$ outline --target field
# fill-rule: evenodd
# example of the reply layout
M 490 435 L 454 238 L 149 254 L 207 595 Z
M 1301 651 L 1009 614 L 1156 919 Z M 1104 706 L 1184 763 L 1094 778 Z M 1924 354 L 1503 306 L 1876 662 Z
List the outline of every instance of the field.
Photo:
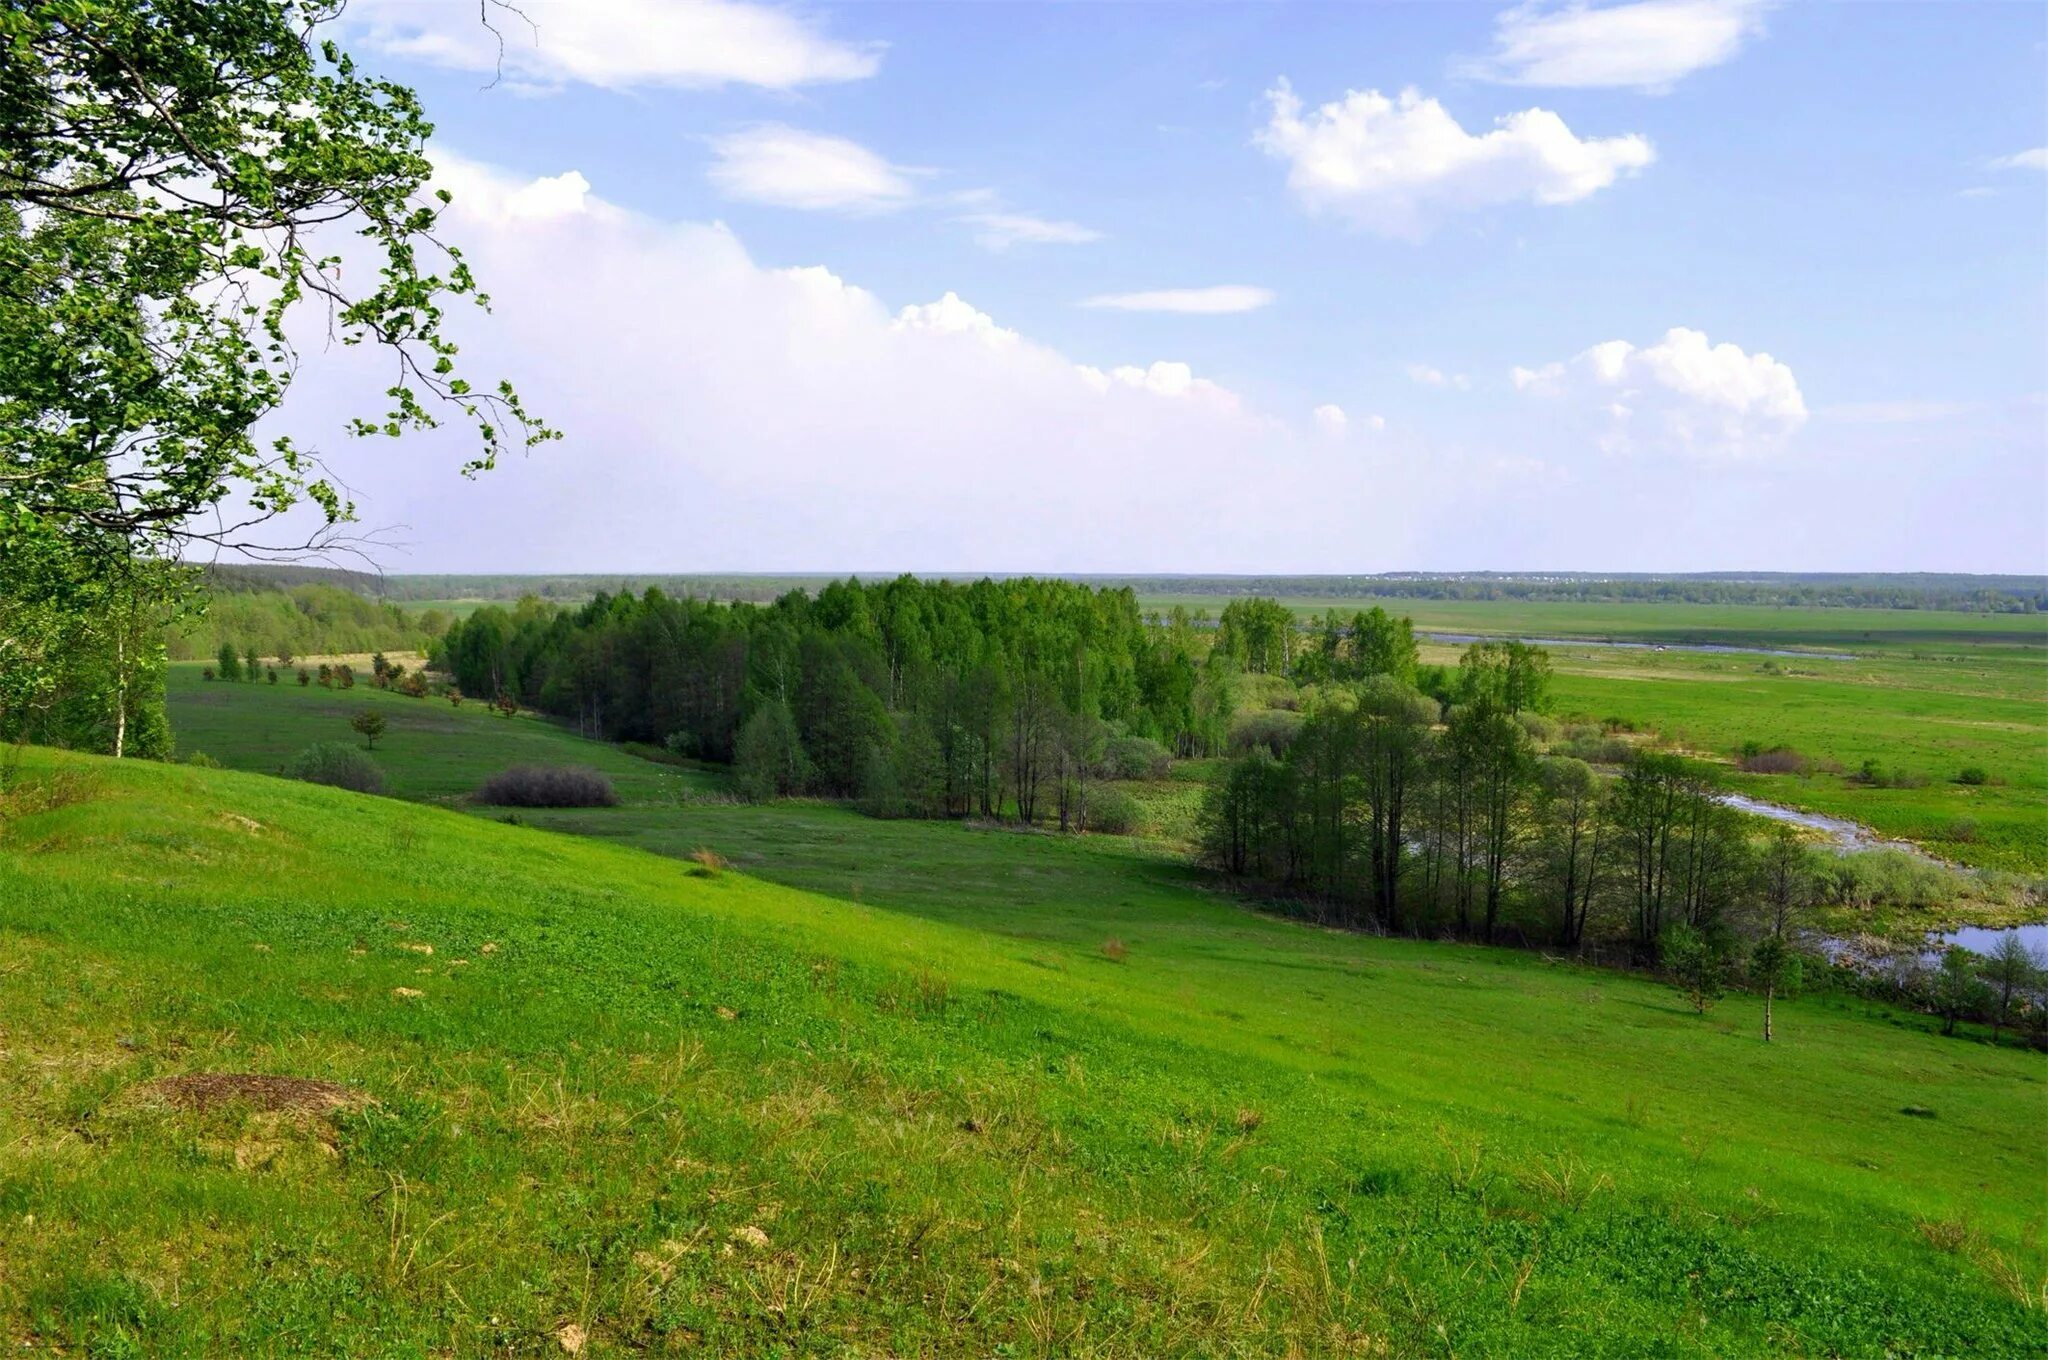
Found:
M 1303 618 L 1318 618 L 1332 608 L 1343 618 L 1378 605 L 1396 616 L 1412 616 L 1418 629 L 1531 637 L 1621 639 L 1669 643 L 1711 643 L 1824 650 L 1909 649 L 1963 643 L 2040 647 L 2048 644 L 2048 616 L 1950 611 L 1736 605 L 1581 603 L 1511 600 L 1489 601 L 1362 597 L 1350 598 L 1296 597 L 1279 600 Z M 1230 597 L 1158 595 L 1141 597 L 1141 608 L 1163 611 L 1177 605 L 1218 615 Z
M 585 838 L 233 773 L 31 753 L 0 848 L 0 1260 L 0 1335 L 99 1354 L 527 1354 L 689 1350 L 709 1354 L 2026 1354 L 2044 1344 L 2039 1058 L 1935 1037 L 1919 1019 L 1814 999 L 1780 1005 L 1781 1043 L 1760 1044 L 1754 1003 L 1734 998 L 1701 1019 L 1667 988 L 1502 951 L 1328 934 L 1252 914 L 1194 890 L 1185 870 L 1131 843 L 867 820 L 824 806 L 624 808 L 608 835 L 711 848 L 814 892 Z M 183 1108 L 142 1083 L 210 1070 L 337 1080 L 376 1103 L 331 1114 Z M 475 742 L 509 740 L 520 724 L 479 719 Z
M 1806 775 L 1726 774 L 1729 785 L 1760 798 L 1865 823 L 1886 837 L 1914 840 L 1949 861 L 2043 876 L 2048 874 L 2048 653 L 1983 649 L 1932 659 L 1878 652 L 1848 662 L 1564 647 L 1552 649 L 1555 707 L 1559 715 L 1628 719 L 1700 754 L 1731 761 L 1746 742 L 1791 747 L 1815 764 Z M 1872 760 L 1895 786 L 1867 784 L 1856 776 Z M 1981 768 L 1989 782 L 1974 786 L 1957 782 L 1964 767 Z M 1454 662 L 1455 651 L 1426 648 L 1427 659 Z

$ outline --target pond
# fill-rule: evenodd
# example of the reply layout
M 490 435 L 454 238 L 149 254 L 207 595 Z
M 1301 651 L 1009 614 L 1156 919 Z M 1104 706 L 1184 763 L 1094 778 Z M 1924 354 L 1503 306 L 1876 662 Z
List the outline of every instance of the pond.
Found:
M 1937 933 L 1930 938 L 1944 946 L 1954 944 L 1981 955 L 1989 955 L 2004 936 L 2016 936 L 2033 954 L 2037 963 L 2048 964 L 2048 923 L 2035 923 L 2005 928 L 1979 927 L 1963 927 L 1950 931 Z

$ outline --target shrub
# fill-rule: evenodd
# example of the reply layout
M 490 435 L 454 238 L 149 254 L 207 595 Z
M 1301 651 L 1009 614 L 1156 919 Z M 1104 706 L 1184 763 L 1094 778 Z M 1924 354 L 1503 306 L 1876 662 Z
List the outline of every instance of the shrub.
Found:
M 214 668 L 211 666 L 203 667 L 202 674 L 203 681 L 213 681 L 216 677 Z
M 382 793 L 386 786 L 384 773 L 371 757 L 348 743 L 324 742 L 307 747 L 296 756 L 285 772 L 292 778 L 368 794 Z
M 1790 747 L 1782 746 L 1769 749 L 1755 749 L 1755 743 L 1748 743 L 1739 761 L 1740 768 L 1748 773 L 1805 775 L 1810 770 L 1810 762 Z
M 266 671 L 267 682 L 272 685 L 276 685 L 279 679 L 276 667 L 269 667 Z
M 1135 834 L 1143 823 L 1143 813 L 1138 801 L 1124 790 L 1098 787 L 1089 794 L 1085 816 L 1085 830 L 1102 834 L 1123 835 Z
M 1228 752 L 1234 756 L 1244 755 L 1257 748 L 1263 748 L 1277 759 L 1282 757 L 1293 742 L 1303 722 L 1300 714 L 1284 710 L 1263 710 L 1242 714 L 1232 722 L 1228 740 Z
M 1966 785 L 1986 785 L 1989 781 L 1988 772 L 1981 767 L 1973 766 L 1966 766 L 1961 769 L 1957 776 L 1957 782 Z
M 1524 711 L 1515 715 L 1517 721 L 1531 740 L 1541 745 L 1547 746 L 1556 741 L 1562 730 L 1559 722 L 1545 715 L 1529 711 Z
M 1163 779 L 1169 774 L 1170 758 L 1164 747 L 1152 739 L 1140 736 L 1121 736 L 1107 742 L 1101 764 L 1101 772 L 1104 777 L 1126 779 Z
M 182 763 L 191 767 L 207 769 L 218 769 L 222 767 L 220 762 L 203 751 L 195 751 L 183 758 Z
M 297 679 L 298 683 L 301 687 L 305 687 L 309 685 L 311 678 L 309 671 L 304 667 L 300 667 L 297 671 Z
M 520 807 L 606 807 L 618 805 L 619 800 L 610 780 L 601 773 L 584 767 L 527 765 L 512 767 L 493 776 L 485 782 L 476 795 L 479 802 L 490 805 Z

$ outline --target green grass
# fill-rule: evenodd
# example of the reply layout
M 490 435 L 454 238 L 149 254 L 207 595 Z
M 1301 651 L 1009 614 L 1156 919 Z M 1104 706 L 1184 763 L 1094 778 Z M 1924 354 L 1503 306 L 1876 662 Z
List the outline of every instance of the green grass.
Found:
M 1766 662 L 1758 658 L 1566 648 L 1553 652 L 1555 710 L 1561 714 L 1628 718 L 1702 754 L 1731 760 L 1746 741 L 1791 746 L 1817 764 L 1809 776 L 1728 774 L 1730 785 L 1760 798 L 1862 822 L 1886 836 L 1917 841 L 1948 860 L 2040 876 L 2048 873 L 2048 694 L 2042 656 L 1978 654 L 1950 661 L 1883 655 L 1846 662 Z M 1917 787 L 1875 787 L 1852 778 L 1867 759 L 1923 782 Z M 1971 787 L 1955 781 L 1964 766 L 1982 767 L 1993 782 Z M 1844 773 L 1825 773 L 1819 767 L 1829 761 Z
M 707 777 L 688 768 L 653 763 L 606 744 L 588 741 L 545 719 L 526 714 L 508 718 L 473 700 L 455 708 L 446 699 L 409 697 L 360 681 L 349 690 L 302 686 L 281 674 L 279 684 L 204 681 L 198 664 L 174 664 L 168 669 L 167 698 L 179 756 L 203 753 L 231 768 L 272 773 L 282 770 L 296 753 L 317 741 L 361 741 L 349 728 L 350 716 L 368 707 L 385 715 L 388 727 L 371 754 L 387 774 L 394 797 L 447 803 L 470 794 L 490 775 L 515 764 L 579 764 L 610 775 L 624 802 L 670 801 L 704 785 Z
M 1365 938 L 1291 926 L 1196 891 L 1186 871 L 1129 843 L 865 820 L 823 806 L 627 808 L 546 818 L 671 850 L 702 844 L 829 896 L 603 842 L 257 776 L 30 752 L 0 859 L 0 1336 L 88 1354 L 558 1355 L 564 1327 L 586 1330 L 586 1354 L 833 1355 L 2024 1355 L 2047 1345 L 2040 1290 L 2045 1072 L 2039 1056 L 1935 1037 L 1917 1019 L 1813 998 L 1780 1007 L 1781 1043 L 1764 1047 L 1747 998 L 1695 1017 L 1668 988 L 1503 951 Z M 269 1071 L 348 1082 L 377 1103 L 334 1118 L 170 1111 L 135 1098 L 138 1082 L 190 1071 Z
M 1419 629 L 1482 634 L 1728 644 L 1815 650 L 1997 645 L 2041 648 L 2048 643 L 2048 615 L 1989 614 L 1948 611 L 1744 605 L 1589 603 L 1508 600 L 1490 601 L 1363 597 L 1347 598 L 1292 597 L 1279 602 L 1304 617 L 1317 618 L 1332 608 L 1342 617 L 1379 605 L 1396 616 L 1411 616 Z M 1202 608 L 1214 618 L 1230 600 L 1220 596 L 1147 595 L 1139 601 L 1144 609 Z

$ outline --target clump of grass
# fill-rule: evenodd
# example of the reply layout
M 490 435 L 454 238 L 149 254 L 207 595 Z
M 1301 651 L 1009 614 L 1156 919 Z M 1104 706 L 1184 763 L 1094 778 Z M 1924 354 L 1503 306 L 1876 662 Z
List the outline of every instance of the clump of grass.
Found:
M 1937 1220 L 1921 1219 L 1915 1222 L 1916 1229 L 1924 1240 L 1934 1249 L 1951 1254 L 1960 1253 L 1974 1241 L 1976 1234 L 1967 1220 L 1958 1218 Z
M 1578 1213 L 1595 1194 L 1613 1190 L 1613 1179 L 1604 1173 L 1593 1173 L 1576 1154 L 1564 1153 L 1525 1174 L 1521 1179 L 1523 1189 Z
M 692 872 L 696 877 L 714 877 L 728 869 L 730 865 L 728 861 L 716 851 L 708 847 L 700 847 L 690 853 L 688 858 L 694 865 Z
M 1114 936 L 1105 940 L 1101 946 L 1101 955 L 1114 962 L 1121 963 L 1125 961 L 1128 955 L 1128 947 L 1122 939 Z

